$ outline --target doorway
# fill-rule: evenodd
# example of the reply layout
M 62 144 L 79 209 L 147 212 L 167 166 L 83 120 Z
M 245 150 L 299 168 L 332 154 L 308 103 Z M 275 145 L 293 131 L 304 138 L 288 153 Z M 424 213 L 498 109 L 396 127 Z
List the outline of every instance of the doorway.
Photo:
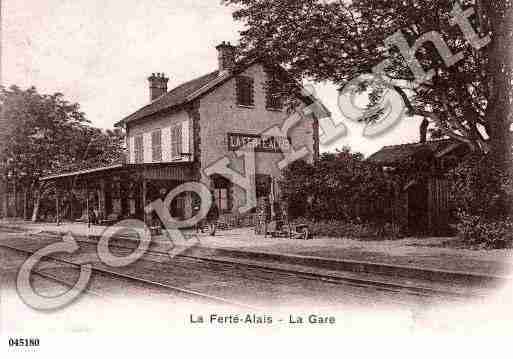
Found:
M 408 227 L 410 235 L 426 235 L 428 231 L 429 214 L 428 211 L 428 187 L 426 182 L 416 182 L 408 187 Z

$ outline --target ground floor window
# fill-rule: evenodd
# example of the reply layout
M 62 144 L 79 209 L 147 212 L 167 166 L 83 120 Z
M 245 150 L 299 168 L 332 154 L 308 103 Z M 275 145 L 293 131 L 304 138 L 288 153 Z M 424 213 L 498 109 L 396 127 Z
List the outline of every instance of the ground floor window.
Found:
M 220 210 L 224 211 L 228 211 L 229 210 L 228 199 L 228 189 L 226 188 L 219 188 L 214 190 L 214 198 L 215 202 Z
M 213 188 L 213 199 L 221 212 L 227 212 L 231 210 L 232 197 L 231 192 L 231 182 L 227 179 L 223 177 L 219 176 L 212 176 Z

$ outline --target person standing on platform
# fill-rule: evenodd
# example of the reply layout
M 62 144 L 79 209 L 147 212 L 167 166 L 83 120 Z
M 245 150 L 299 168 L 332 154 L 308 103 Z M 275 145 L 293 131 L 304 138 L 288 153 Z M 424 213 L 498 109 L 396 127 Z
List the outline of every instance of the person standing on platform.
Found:
M 196 225 L 196 233 L 199 233 L 201 230 L 201 233 L 204 233 L 204 218 L 200 219 Z M 200 207 L 199 205 L 195 205 L 193 208 L 193 216 L 195 216 L 199 213 L 200 209 Z
M 206 217 L 207 223 L 209 228 L 209 232 L 211 236 L 215 236 L 217 226 L 217 222 L 219 218 L 219 210 L 217 204 L 213 201 L 209 210 Z
M 93 209 L 94 208 L 89 208 L 88 217 L 88 228 L 92 227 L 90 226 L 92 225 L 96 225 L 97 223 L 97 218 L 95 213 Z
M 266 237 L 268 233 L 269 225 L 272 219 L 272 211 L 271 204 L 269 198 L 266 197 L 263 202 L 263 206 L 264 226 L 264 238 Z

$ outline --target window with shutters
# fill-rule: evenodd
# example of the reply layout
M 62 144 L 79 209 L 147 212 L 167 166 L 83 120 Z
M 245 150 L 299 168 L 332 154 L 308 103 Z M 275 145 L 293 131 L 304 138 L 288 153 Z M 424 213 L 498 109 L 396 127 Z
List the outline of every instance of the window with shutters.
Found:
M 134 157 L 135 163 L 143 163 L 144 161 L 144 152 L 143 141 L 143 137 L 141 134 L 140 136 L 136 136 L 134 139 Z
M 153 131 L 151 135 L 152 155 L 152 161 L 154 162 L 158 162 L 162 161 L 162 156 L 161 135 L 161 130 L 159 129 L 160 130 Z
M 182 128 L 181 124 L 178 125 L 171 128 L 171 159 L 173 160 L 181 157 L 182 149 Z
M 237 103 L 238 105 L 251 107 L 254 106 L 254 91 L 253 80 L 251 77 L 243 76 L 238 76 L 236 80 L 236 85 Z

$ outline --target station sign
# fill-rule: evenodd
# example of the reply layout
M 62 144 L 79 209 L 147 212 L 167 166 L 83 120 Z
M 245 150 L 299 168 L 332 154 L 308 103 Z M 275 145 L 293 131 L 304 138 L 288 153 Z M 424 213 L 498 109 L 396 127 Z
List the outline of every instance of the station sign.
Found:
M 228 150 L 232 151 L 241 150 L 253 150 L 256 152 L 267 152 L 280 153 L 284 151 L 286 152 L 291 149 L 291 140 L 289 137 L 271 136 L 250 134 L 236 133 L 229 132 L 227 135 L 228 145 Z

